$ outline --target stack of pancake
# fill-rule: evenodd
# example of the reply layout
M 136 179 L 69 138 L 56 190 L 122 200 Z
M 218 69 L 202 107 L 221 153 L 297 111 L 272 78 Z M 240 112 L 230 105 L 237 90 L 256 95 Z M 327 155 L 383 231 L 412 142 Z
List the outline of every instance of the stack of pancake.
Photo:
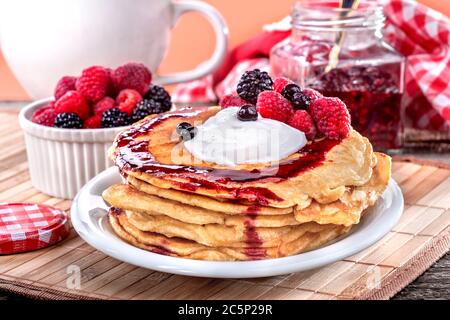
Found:
M 374 152 L 368 140 L 353 130 L 347 138 L 337 141 L 323 139 L 312 142 L 300 151 L 276 163 L 241 164 L 231 168 L 201 161 L 188 153 L 174 130 L 181 121 L 197 125 L 217 113 L 221 109 L 216 107 L 179 110 L 146 118 L 117 136 L 109 155 L 118 167 L 124 179 L 123 183 L 111 186 L 102 194 L 105 201 L 111 205 L 109 217 L 112 228 L 119 237 L 137 247 L 161 254 L 203 260 L 251 260 L 282 257 L 310 250 L 333 240 L 349 231 L 353 225 L 357 224 L 366 208 L 373 205 L 386 188 L 390 177 L 390 158 L 383 154 Z

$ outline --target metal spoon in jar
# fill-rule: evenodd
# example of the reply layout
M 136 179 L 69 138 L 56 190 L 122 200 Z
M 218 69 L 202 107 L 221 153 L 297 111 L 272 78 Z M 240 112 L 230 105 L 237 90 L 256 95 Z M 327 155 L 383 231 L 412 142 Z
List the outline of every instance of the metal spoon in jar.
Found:
M 333 69 L 338 65 L 339 59 L 339 55 L 344 41 L 345 35 L 344 31 L 341 31 L 337 34 L 334 45 L 330 51 L 329 57 L 328 64 L 325 69 L 325 73 L 327 73 Z M 349 9 L 356 10 L 360 4 L 360 0 L 340 0 L 340 7 L 344 9 Z M 352 12 L 351 10 L 346 10 L 340 13 L 340 18 L 344 18 L 348 16 L 348 14 Z

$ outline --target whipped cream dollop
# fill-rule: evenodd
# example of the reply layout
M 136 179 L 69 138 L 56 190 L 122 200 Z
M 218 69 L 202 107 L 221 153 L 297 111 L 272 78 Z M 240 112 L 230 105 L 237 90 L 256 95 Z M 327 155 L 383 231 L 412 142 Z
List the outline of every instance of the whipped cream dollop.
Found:
M 278 161 L 296 152 L 306 145 L 307 141 L 304 133 L 279 121 L 261 117 L 258 113 L 258 119 L 255 121 L 242 121 L 238 119 L 236 115 L 240 107 L 230 107 L 220 111 L 206 121 L 201 125 L 197 126 L 197 132 L 194 138 L 188 141 L 184 142 L 184 147 L 193 155 L 198 159 L 226 166 L 234 166 L 239 164 L 273 162 Z

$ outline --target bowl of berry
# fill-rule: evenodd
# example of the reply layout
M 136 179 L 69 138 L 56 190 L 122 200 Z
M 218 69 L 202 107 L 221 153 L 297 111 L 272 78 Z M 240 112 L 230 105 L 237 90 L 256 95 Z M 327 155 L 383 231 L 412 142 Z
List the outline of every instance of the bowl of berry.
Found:
M 31 179 L 33 186 L 47 194 L 61 198 L 71 199 L 84 184 L 100 172 L 112 165 L 107 156 L 107 151 L 117 134 L 133 123 L 142 119 L 149 115 L 169 111 L 172 107 L 171 98 L 168 92 L 162 87 L 152 84 L 152 76 L 147 67 L 139 63 L 127 63 L 115 69 L 111 69 L 99 66 L 92 66 L 83 70 L 79 76 L 65 76 L 57 82 L 53 97 L 36 101 L 24 107 L 19 114 L 19 121 L 24 132 Z

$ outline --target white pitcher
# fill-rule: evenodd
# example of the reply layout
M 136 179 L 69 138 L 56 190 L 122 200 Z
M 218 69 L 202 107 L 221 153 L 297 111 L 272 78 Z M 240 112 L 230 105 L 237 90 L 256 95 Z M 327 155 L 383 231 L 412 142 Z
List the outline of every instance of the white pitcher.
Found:
M 27 92 L 35 99 L 52 96 L 55 84 L 62 75 L 78 75 L 83 68 L 92 65 L 101 65 L 113 68 L 130 61 L 143 62 L 154 74 L 165 55 L 170 39 L 171 29 L 182 14 L 194 10 L 204 15 L 213 26 L 216 37 L 216 47 L 210 59 L 193 70 L 165 75 L 154 75 L 154 82 L 162 85 L 189 81 L 202 77 L 217 68 L 223 59 L 227 48 L 228 29 L 223 19 L 216 9 L 201 1 L 139 0 L 0 0 L 0 45 L 7 62 L 15 75 Z M 192 41 L 199 41 L 199 34 L 192 34 Z

